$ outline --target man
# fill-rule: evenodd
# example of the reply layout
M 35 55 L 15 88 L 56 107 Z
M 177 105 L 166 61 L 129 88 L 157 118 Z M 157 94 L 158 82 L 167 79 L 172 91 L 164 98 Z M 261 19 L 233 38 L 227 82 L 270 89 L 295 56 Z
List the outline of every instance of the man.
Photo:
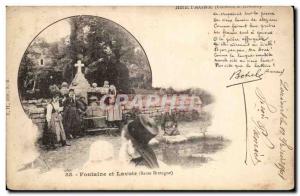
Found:
M 81 130 L 81 125 L 80 112 L 78 108 L 78 101 L 76 98 L 75 94 L 74 89 L 69 89 L 69 96 L 65 99 L 63 103 L 64 109 L 63 118 L 63 122 L 66 133 L 67 138 L 79 137 Z
M 156 156 L 154 152 L 148 144 L 151 139 L 155 137 L 158 133 L 158 128 L 155 122 L 152 118 L 149 118 L 144 115 L 140 115 L 135 120 L 131 121 L 123 127 L 122 134 L 122 144 L 119 155 L 120 161 L 129 163 L 137 167 L 142 166 L 149 168 L 159 168 L 158 162 Z

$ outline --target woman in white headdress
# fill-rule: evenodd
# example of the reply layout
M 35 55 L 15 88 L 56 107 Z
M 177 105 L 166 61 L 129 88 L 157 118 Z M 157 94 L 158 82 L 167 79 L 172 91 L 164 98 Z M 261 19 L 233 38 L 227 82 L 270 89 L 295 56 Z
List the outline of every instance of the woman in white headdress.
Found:
M 107 104 L 106 112 L 107 118 L 107 122 L 108 126 L 119 127 L 121 126 L 122 116 L 123 114 L 122 107 L 121 103 L 116 101 L 116 94 L 117 96 L 116 88 L 114 85 L 110 85 L 109 90 L 109 94 L 106 99 L 105 103 Z
M 63 108 L 61 105 L 59 101 L 60 92 L 57 90 L 55 90 L 51 92 L 53 97 L 51 101 L 47 104 L 46 118 L 48 130 L 54 137 L 50 139 L 55 140 L 50 142 L 55 149 L 55 143 L 61 143 L 62 146 L 70 146 L 70 144 L 68 144 L 66 140 L 66 136 L 62 120 L 63 118 L 61 114 L 62 110 L 63 112 Z
M 63 98 L 67 97 L 67 96 L 69 93 L 68 83 L 67 82 L 63 82 L 61 85 L 61 87 L 60 91 L 61 95 Z
M 116 87 L 114 85 L 110 85 L 109 88 L 109 94 L 115 96 L 116 96 L 117 92 Z
M 109 90 L 109 82 L 108 81 L 104 81 L 104 84 L 102 88 L 101 87 L 102 91 L 101 93 L 104 94 L 108 94 Z
M 114 155 L 114 149 L 112 144 L 106 141 L 100 141 L 102 140 L 92 143 L 92 144 L 90 147 L 89 154 L 89 158 L 88 160 L 83 167 L 85 169 L 90 169 L 107 167 L 111 167 L 113 161 Z

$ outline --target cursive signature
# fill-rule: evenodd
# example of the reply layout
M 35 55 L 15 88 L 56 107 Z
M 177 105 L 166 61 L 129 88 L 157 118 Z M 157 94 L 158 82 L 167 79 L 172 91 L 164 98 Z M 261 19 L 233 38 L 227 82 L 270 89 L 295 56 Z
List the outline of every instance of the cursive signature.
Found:
M 252 119 L 252 123 L 253 122 L 255 126 L 254 129 L 259 132 L 263 136 L 265 145 L 270 149 L 274 149 L 275 147 L 275 146 L 269 137 L 269 133 L 267 129 L 266 128 L 266 127 L 261 121 Z
M 264 95 L 262 91 L 257 87 L 256 86 L 255 93 L 258 98 L 260 102 L 260 103 L 265 105 L 269 112 L 273 113 L 277 112 L 277 108 L 273 105 L 269 103 L 267 99 Z M 263 108 L 263 112 L 265 113 L 265 108 Z
M 260 133 L 257 129 L 253 129 L 253 134 L 252 138 L 253 142 L 253 149 L 251 154 L 250 155 L 251 160 L 254 166 L 255 166 L 259 163 L 262 162 L 261 159 L 262 155 L 263 157 L 264 155 L 260 153 L 259 147 L 259 143 Z
M 233 72 L 231 76 L 229 78 L 230 80 L 235 79 L 244 79 L 251 78 L 258 79 L 262 79 L 263 74 L 261 70 L 262 69 L 259 69 L 255 72 L 248 71 L 244 72 L 240 69 L 238 70 Z

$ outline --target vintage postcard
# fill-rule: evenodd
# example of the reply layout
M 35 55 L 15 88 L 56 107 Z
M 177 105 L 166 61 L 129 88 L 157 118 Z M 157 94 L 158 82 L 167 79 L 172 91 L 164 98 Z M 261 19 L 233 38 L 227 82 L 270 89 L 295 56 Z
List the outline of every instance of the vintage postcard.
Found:
M 7 189 L 12 190 L 291 190 L 295 189 L 294 90 L 294 7 L 235 6 L 107 7 L 86 6 L 68 7 L 37 7 L 7 6 L 7 33 L 6 124 L 6 167 Z

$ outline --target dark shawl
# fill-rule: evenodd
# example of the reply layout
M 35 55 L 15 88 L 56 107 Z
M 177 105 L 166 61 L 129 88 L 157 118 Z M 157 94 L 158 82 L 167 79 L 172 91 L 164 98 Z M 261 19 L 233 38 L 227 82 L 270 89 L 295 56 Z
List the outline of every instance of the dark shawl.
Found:
M 142 156 L 139 158 L 131 160 L 132 162 L 136 164 L 136 166 L 146 166 L 146 167 L 151 169 L 153 168 L 157 168 L 159 167 L 157 159 L 155 154 L 153 150 L 147 145 L 142 146 L 137 145 L 135 148 L 139 153 Z
M 140 155 L 141 157 L 134 159 L 131 160 L 131 162 L 135 164 L 137 166 L 145 166 L 148 168 L 158 168 L 159 166 L 156 155 L 155 154 L 151 147 L 147 144 L 141 144 L 130 135 L 128 131 L 128 127 L 126 125 L 123 130 L 125 133 L 126 137 L 132 141 L 134 147 Z

